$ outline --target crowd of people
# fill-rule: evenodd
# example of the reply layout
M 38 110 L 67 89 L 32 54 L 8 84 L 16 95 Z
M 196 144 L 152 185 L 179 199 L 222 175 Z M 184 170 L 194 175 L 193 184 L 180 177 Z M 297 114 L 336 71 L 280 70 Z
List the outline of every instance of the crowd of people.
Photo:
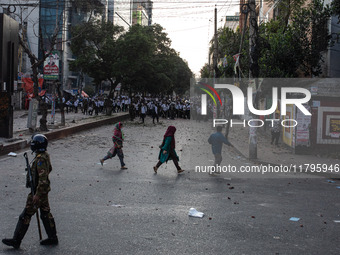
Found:
M 130 119 L 133 120 L 139 117 L 144 124 L 144 120 L 147 115 L 151 116 L 155 125 L 155 120 L 159 123 L 159 118 L 175 119 L 176 118 L 190 119 L 190 102 L 184 98 L 184 99 L 177 98 L 177 99 L 166 98 L 150 97 L 135 97 L 129 106 Z
M 97 96 L 92 98 L 86 97 L 72 96 L 67 99 L 63 98 L 56 104 L 59 109 L 62 102 L 66 113 L 73 112 L 77 113 L 79 112 L 85 115 L 92 115 L 107 114 L 109 110 L 111 113 L 125 112 L 129 112 L 131 122 L 137 118 L 139 118 L 143 124 L 147 115 L 148 116 L 152 117 L 154 124 L 158 123 L 160 118 L 173 119 L 181 118 L 186 119 L 190 119 L 190 112 L 191 106 L 190 102 L 187 98 L 155 97 L 151 97 L 135 96 L 130 98 L 129 96 L 118 96 L 114 98 L 110 98 L 101 96 Z M 48 100 L 46 100 L 47 104 Z

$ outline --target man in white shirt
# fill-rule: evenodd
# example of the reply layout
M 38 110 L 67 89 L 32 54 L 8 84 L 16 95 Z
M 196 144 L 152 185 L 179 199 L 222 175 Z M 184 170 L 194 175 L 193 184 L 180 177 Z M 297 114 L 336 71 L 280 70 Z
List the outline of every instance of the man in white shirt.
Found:
M 78 106 L 79 102 L 78 97 L 74 102 L 75 113 L 79 112 L 78 111 Z
M 163 103 L 162 106 L 162 116 L 163 118 L 167 118 L 168 112 L 168 105 L 165 103 Z
M 153 120 L 153 124 L 155 124 L 155 117 L 157 121 L 158 124 L 159 122 L 158 108 L 158 104 L 156 103 L 152 105 L 151 112 Z
M 144 118 L 145 120 L 147 109 L 147 105 L 146 107 L 145 103 L 142 103 L 141 108 L 141 113 L 142 123 L 144 123 Z

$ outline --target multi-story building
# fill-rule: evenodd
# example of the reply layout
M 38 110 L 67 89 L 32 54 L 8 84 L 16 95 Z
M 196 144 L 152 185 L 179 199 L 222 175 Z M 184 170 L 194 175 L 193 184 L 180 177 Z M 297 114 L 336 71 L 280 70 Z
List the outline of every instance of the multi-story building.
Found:
M 146 11 L 148 19 L 148 25 L 151 26 L 152 24 L 152 16 L 153 6 L 153 2 L 149 0 L 150 1 L 145 1 L 144 3 L 144 7 Z
M 133 1 L 131 0 L 109 0 L 109 6 L 110 4 L 109 13 L 109 21 L 112 21 L 114 25 L 116 25 L 124 27 L 124 30 L 127 31 L 132 24 L 132 7 Z
M 59 0 L 61 1 L 47 0 L 40 0 L 38 4 L 36 0 L 15 1 L 0 0 L 1 11 L 8 14 L 13 18 L 19 22 L 21 31 L 23 38 L 27 43 L 31 52 L 36 56 L 41 58 L 42 52 L 38 49 L 42 42 L 45 49 L 50 49 L 51 42 L 51 38 L 55 31 L 56 27 L 58 28 L 57 42 L 54 46 L 53 57 L 54 55 L 54 61 L 57 65 L 59 70 L 57 75 L 45 74 L 44 78 L 47 81 L 59 79 L 62 82 L 65 89 L 79 87 L 80 78 L 83 78 L 76 72 L 69 71 L 69 63 L 74 59 L 70 47 L 70 26 L 77 24 L 88 19 L 91 15 L 104 20 L 108 20 L 108 0 L 99 0 L 92 2 L 104 9 L 103 14 L 87 13 L 80 8 L 77 8 L 71 1 Z M 21 77 L 29 77 L 31 72 L 31 64 L 27 55 L 23 51 L 19 49 L 19 72 L 18 77 L 20 82 Z M 41 29 L 42 37 L 39 36 L 39 29 Z M 43 68 L 41 68 L 41 74 L 44 74 Z
M 25 5 L 15 5 L 13 2 L 15 1 L 4 0 L 0 0 L 0 12 L 8 15 L 12 18 L 19 22 L 21 31 L 23 35 L 23 39 L 28 42 L 28 46 L 33 54 L 38 57 L 38 50 L 39 18 L 39 4 L 37 4 L 37 1 L 31 0 L 25 1 Z M 19 79 L 26 73 L 30 71 L 30 62 L 26 54 L 19 48 L 19 64 L 18 73 Z
M 53 60 L 59 69 L 58 76 L 51 73 L 45 74 L 45 80 L 49 81 L 58 79 L 62 82 L 64 89 L 69 89 L 78 88 L 84 84 L 91 83 L 91 79 L 78 72 L 74 72 L 70 71 L 69 65 L 75 58 L 70 49 L 71 42 L 70 27 L 88 20 L 90 16 L 107 21 L 111 21 L 115 25 L 123 26 L 126 32 L 132 24 L 151 25 L 152 13 L 152 3 L 150 0 L 146 1 L 136 0 L 97 0 L 91 1 L 103 10 L 101 14 L 95 13 L 84 12 L 84 9 L 77 7 L 73 1 L 59 0 L 42 0 L 38 1 L 34 0 L 0 0 L 0 6 L 3 12 L 8 14 L 19 22 L 24 39 L 28 44 L 32 53 L 41 58 L 41 52 L 37 49 L 42 42 L 45 49 L 50 49 L 51 37 L 54 33 L 57 25 L 59 29 L 57 36 L 57 43 L 54 47 L 53 56 Z M 31 65 L 27 55 L 21 50 L 19 50 L 19 80 L 21 76 L 30 76 L 31 70 Z M 42 38 L 39 37 L 39 28 L 42 32 Z M 45 71 L 41 68 L 41 75 Z
M 153 2 L 149 0 L 145 1 L 146 0 L 135 0 L 133 1 L 132 10 L 132 23 L 133 25 L 137 24 L 145 26 L 151 25 L 152 23 L 152 14 Z
M 130 26 L 136 24 L 145 25 L 143 26 L 148 26 L 152 24 L 152 14 L 153 2 L 149 0 L 145 1 L 146 0 L 108 0 L 108 20 L 112 22 L 115 25 L 123 26 L 126 32 Z

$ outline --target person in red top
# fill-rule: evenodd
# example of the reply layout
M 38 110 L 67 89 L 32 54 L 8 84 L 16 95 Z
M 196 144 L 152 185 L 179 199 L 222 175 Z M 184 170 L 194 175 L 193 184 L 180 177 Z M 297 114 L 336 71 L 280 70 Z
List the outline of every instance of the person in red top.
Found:
M 103 165 L 104 161 L 108 159 L 112 158 L 116 155 L 119 157 L 121 165 L 121 169 L 123 170 L 127 169 L 124 162 L 124 156 L 122 148 L 123 146 L 124 136 L 121 130 L 121 129 L 123 125 L 121 122 L 115 124 L 114 134 L 113 135 L 112 140 L 114 144 L 114 146 L 108 151 L 106 156 L 100 160 L 101 165 Z

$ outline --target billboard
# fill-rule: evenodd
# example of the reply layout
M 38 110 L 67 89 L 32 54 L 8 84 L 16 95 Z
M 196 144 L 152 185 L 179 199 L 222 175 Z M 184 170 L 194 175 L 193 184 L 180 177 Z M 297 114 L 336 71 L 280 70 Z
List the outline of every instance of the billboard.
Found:
M 45 59 L 44 64 L 44 79 L 47 80 L 55 80 L 59 79 L 59 59 L 60 59 L 58 51 L 54 51 Z

